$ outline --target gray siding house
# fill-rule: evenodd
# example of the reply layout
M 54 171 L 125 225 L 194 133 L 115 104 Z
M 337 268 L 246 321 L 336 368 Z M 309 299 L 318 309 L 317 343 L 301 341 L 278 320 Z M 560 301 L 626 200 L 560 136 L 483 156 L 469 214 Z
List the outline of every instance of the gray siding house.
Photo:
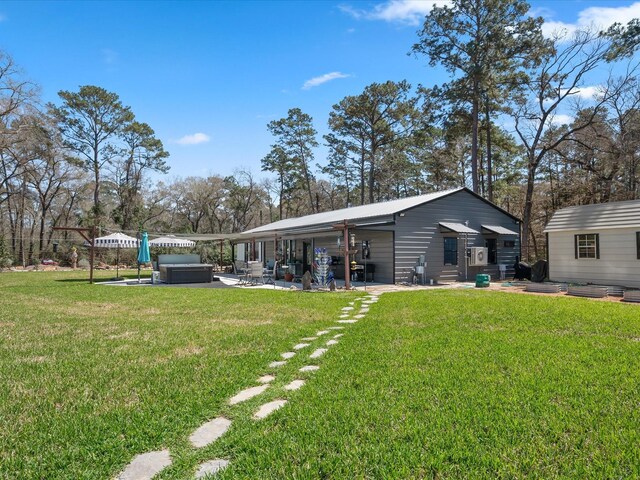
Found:
M 519 234 L 520 220 L 466 188 L 459 188 L 419 196 L 343 209 L 279 221 L 244 232 L 241 240 L 236 241 L 235 250 L 238 258 L 261 260 L 266 263 L 276 258 L 288 265 L 291 272 L 299 275 L 312 268 L 314 248 L 326 248 L 329 255 L 334 256 L 336 278 L 344 278 L 344 249 L 337 240 L 343 237 L 341 226 L 347 224 L 349 234 L 354 237 L 357 252 L 346 261 L 362 264 L 361 247 L 363 241 L 369 242 L 370 250 L 367 269 L 374 265 L 373 281 L 381 283 L 412 282 L 418 266 L 424 266 L 424 273 L 418 280 L 441 282 L 474 279 L 477 273 L 488 273 L 495 277 L 499 275 L 499 264 L 511 269 L 520 251 Z M 469 261 L 467 254 L 474 246 L 487 249 L 478 253 L 480 261 Z
M 326 248 L 328 254 L 334 257 L 336 278 L 344 278 L 344 250 L 343 231 L 339 228 L 347 223 L 349 235 L 354 237 L 357 252 L 346 261 L 362 264 L 361 247 L 363 241 L 369 242 L 368 269 L 375 268 L 372 280 L 381 283 L 412 282 L 416 271 L 425 273 L 419 275 L 419 280 L 441 282 L 474 279 L 477 273 L 490 273 L 495 279 L 499 274 L 499 264 L 510 270 L 520 252 L 520 220 L 466 188 L 459 188 L 419 196 L 366 205 L 282 220 L 243 232 L 241 241 L 236 241 L 235 250 L 238 258 L 260 260 L 267 263 L 275 257 L 289 266 L 291 272 L 299 275 L 312 268 L 314 248 Z M 473 246 L 487 249 L 479 253 L 481 262 L 466 259 Z
M 546 228 L 550 280 L 575 283 L 611 285 L 640 288 L 640 200 L 570 207 L 559 210 L 553 215 Z

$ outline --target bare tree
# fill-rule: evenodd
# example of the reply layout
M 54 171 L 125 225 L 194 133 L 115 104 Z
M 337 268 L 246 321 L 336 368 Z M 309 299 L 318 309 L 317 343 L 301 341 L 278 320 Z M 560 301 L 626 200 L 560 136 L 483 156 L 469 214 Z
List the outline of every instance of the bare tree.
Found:
M 517 136 L 525 148 L 527 178 L 523 214 L 522 236 L 523 258 L 529 258 L 534 192 L 538 169 L 548 153 L 554 150 L 575 133 L 588 127 L 606 106 L 620 91 L 621 85 L 609 84 L 604 86 L 594 100 L 588 114 L 581 116 L 579 121 L 574 121 L 569 128 L 560 131 L 554 136 L 546 134 L 556 121 L 561 107 L 570 107 L 574 101 L 574 111 L 579 98 L 577 95 L 585 85 L 588 75 L 608 61 L 610 52 L 610 41 L 598 33 L 590 30 L 583 30 L 575 33 L 569 41 L 563 38 L 556 38 L 554 52 L 546 57 L 535 71 L 531 73 L 526 85 L 526 98 L 515 103 L 512 112 Z M 632 78 L 632 70 L 626 73 L 626 78 Z

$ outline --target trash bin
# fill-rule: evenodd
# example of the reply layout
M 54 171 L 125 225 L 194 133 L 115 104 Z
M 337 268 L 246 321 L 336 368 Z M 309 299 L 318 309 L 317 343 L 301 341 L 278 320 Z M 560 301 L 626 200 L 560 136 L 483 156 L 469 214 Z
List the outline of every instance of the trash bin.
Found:
M 489 287 L 490 283 L 490 276 L 487 274 L 477 274 L 476 277 L 476 285 L 475 283 L 476 288 L 482 288 Z
M 151 283 L 154 284 L 159 284 L 160 282 L 160 272 L 158 271 L 153 271 L 152 274 L 151 279 Z

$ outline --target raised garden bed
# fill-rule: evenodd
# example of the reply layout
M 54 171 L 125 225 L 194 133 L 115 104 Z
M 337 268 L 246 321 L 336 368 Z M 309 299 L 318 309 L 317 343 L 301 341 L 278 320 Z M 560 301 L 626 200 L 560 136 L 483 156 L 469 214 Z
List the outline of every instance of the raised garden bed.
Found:
M 530 283 L 525 286 L 525 291 L 529 292 L 538 293 L 558 293 L 561 291 L 561 287 L 559 284 L 545 283 Z
M 625 290 L 623 296 L 623 300 L 629 302 L 636 302 L 640 303 L 640 290 Z
M 607 297 L 608 293 L 607 287 L 585 286 L 569 286 L 567 292 L 569 295 L 582 297 L 597 298 L 602 298 Z

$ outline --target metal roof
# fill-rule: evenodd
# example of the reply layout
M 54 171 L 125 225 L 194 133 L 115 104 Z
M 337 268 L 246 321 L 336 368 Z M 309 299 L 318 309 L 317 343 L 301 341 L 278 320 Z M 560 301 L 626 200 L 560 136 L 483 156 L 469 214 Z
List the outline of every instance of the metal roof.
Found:
M 278 231 L 293 230 L 302 228 L 334 224 L 345 220 L 349 222 L 392 215 L 432 201 L 465 189 L 461 188 L 452 189 L 418 196 L 336 210 L 299 217 L 281 220 L 246 231 L 244 235 L 251 235 Z
M 543 232 L 571 231 L 580 230 L 598 230 L 618 228 L 629 228 L 640 227 L 640 200 L 627 201 L 568 207 L 556 211 Z
M 489 225 L 482 225 L 482 228 L 499 235 L 520 235 L 516 232 L 501 226 Z
M 477 234 L 481 232 L 479 232 L 469 227 L 464 224 L 459 223 L 443 222 L 439 222 L 439 225 L 451 231 L 458 233 L 470 233 Z

